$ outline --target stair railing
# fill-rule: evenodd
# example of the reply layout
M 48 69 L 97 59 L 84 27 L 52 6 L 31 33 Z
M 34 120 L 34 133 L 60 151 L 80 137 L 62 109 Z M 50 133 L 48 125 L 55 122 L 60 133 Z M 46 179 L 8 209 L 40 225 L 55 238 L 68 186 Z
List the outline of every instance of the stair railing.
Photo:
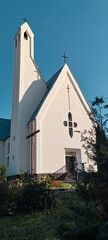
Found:
M 59 169 L 55 172 L 53 173 L 54 179 L 57 179 L 58 178 L 67 172 L 66 167 L 66 165 L 63 166 L 63 167 Z

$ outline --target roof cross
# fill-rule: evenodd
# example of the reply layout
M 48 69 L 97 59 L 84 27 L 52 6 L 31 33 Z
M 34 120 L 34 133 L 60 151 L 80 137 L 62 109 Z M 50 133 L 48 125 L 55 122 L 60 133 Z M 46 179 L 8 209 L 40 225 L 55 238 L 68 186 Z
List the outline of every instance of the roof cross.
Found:
M 67 61 L 68 57 L 67 58 L 65 51 L 63 56 L 62 54 L 61 57 L 65 58 L 64 59 L 64 65 Z

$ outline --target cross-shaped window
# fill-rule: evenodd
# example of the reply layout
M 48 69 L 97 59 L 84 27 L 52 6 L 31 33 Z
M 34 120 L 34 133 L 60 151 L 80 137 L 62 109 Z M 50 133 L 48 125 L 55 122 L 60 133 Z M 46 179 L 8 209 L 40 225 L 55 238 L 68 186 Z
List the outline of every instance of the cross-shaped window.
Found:
M 77 128 L 77 123 L 75 122 L 73 122 L 72 118 L 72 114 L 70 111 L 68 114 L 68 121 L 64 121 L 64 126 L 67 127 L 68 125 L 69 133 L 69 134 L 72 139 L 73 135 L 73 128 Z

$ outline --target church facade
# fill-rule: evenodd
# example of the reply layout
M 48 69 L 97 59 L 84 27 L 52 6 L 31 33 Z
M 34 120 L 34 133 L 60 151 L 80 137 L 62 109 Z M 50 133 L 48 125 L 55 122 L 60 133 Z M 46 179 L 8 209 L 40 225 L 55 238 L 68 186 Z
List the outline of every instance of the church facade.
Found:
M 8 175 L 11 176 L 20 174 L 20 169 L 33 175 L 41 176 L 43 174 L 54 174 L 55 178 L 59 177 L 67 172 L 72 174 L 83 169 L 84 165 L 86 170 L 87 170 L 91 164 L 94 164 L 86 155 L 82 147 L 81 134 L 85 129 L 89 130 L 92 126 L 92 123 L 89 117 L 90 110 L 89 106 L 82 93 L 68 65 L 65 63 L 63 67 L 56 72 L 46 83 L 34 60 L 34 35 L 27 22 L 25 22 L 20 28 L 15 37 L 14 44 L 14 71 L 13 94 L 12 115 L 11 124 L 10 120 L 1 119 L 0 132 L 0 163 L 6 164 L 8 167 Z M 7 127 L 7 132 L 5 133 L 6 129 L 5 124 Z M 10 131 L 10 124 L 12 129 Z

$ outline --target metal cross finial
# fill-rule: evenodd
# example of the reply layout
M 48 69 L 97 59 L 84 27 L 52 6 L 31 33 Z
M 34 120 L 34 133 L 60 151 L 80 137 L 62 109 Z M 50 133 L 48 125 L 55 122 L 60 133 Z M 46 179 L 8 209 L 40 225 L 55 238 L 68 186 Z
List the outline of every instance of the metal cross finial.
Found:
M 65 58 L 64 59 L 64 65 L 67 61 L 68 57 L 67 58 L 65 51 L 63 56 L 62 54 L 61 57 Z
M 23 19 L 23 21 L 28 23 L 28 21 L 25 16 Z

